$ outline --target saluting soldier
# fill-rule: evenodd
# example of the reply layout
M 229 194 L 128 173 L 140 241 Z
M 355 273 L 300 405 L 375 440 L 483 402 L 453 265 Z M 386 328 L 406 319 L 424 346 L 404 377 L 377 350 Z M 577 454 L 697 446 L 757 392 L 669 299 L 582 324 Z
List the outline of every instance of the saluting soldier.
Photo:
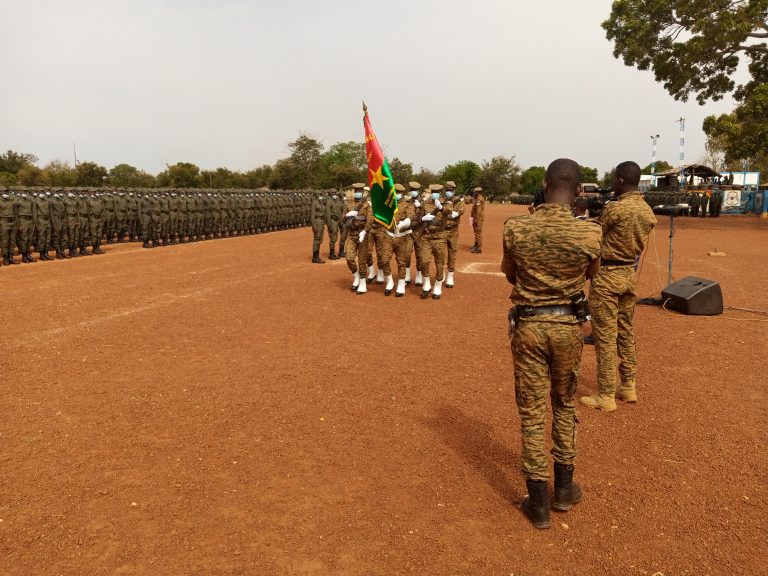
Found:
M 445 280 L 446 289 L 454 287 L 454 276 L 456 264 L 456 256 L 458 248 L 459 233 L 461 217 L 464 212 L 464 203 L 461 198 L 455 198 L 455 192 L 456 186 L 453 181 L 446 182 L 446 206 L 452 209 L 445 222 L 447 235 L 446 241 L 447 251 L 447 272 Z

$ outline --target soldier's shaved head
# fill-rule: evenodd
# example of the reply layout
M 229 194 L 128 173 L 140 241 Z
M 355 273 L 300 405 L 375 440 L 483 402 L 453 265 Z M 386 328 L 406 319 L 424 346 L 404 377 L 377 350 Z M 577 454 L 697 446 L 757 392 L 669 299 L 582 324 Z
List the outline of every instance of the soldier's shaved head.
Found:
M 639 185 L 641 174 L 641 169 L 639 165 L 632 161 L 621 162 L 616 168 L 615 173 L 616 178 L 622 178 L 626 184 L 635 187 Z
M 561 158 L 554 161 L 548 166 L 544 180 L 545 198 L 545 202 L 549 203 L 570 204 L 577 193 L 580 182 L 580 177 L 581 171 L 578 163 L 570 159 Z

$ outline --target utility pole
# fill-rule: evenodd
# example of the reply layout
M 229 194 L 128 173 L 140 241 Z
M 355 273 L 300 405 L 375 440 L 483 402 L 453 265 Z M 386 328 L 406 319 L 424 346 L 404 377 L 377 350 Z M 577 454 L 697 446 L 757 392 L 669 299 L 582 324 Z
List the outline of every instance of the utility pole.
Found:
M 76 150 L 76 144 L 77 143 L 73 142 L 74 164 L 75 168 L 76 168 L 78 164 Z
M 680 145 L 679 162 L 680 184 L 681 189 L 685 184 L 684 179 L 683 170 L 685 158 L 685 118 L 681 116 L 680 120 L 675 121 L 680 124 Z
M 652 160 L 651 164 L 652 186 L 656 188 L 656 169 L 657 147 L 657 141 L 660 136 L 657 134 L 654 136 L 650 136 L 652 143 Z

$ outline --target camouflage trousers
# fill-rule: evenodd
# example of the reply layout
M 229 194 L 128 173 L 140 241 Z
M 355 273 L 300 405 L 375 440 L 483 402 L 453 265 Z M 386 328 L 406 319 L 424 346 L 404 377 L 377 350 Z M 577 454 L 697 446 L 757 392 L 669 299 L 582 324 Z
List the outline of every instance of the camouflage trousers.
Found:
M 571 465 L 576 456 L 576 413 L 574 400 L 583 344 L 581 324 L 536 320 L 521 320 L 518 324 L 512 340 L 512 349 L 514 361 L 516 403 L 521 422 L 522 456 L 522 468 L 527 480 L 549 480 L 549 464 L 545 449 L 545 429 L 547 409 L 547 395 L 551 400 L 553 420 L 552 425 L 552 456 L 557 463 Z
M 474 235 L 474 244 L 478 249 L 482 249 L 482 237 L 483 219 L 478 219 L 474 218 L 472 224 Z
M 344 252 L 348 234 L 348 225 L 344 222 L 340 222 L 339 226 L 340 230 L 339 247 L 340 252 Z
M 636 379 L 636 352 L 632 324 L 635 301 L 635 273 L 632 266 L 603 266 L 592 280 L 589 297 L 589 303 L 597 364 L 598 393 L 614 396 L 616 389 L 616 354 L 621 361 L 619 368 L 622 383 L 634 387 Z
M 319 251 L 320 246 L 322 243 L 324 233 L 325 223 L 322 221 L 314 221 L 312 225 L 313 239 L 313 252 Z
M 458 248 L 459 232 L 458 228 L 453 230 L 448 231 L 446 242 L 447 250 L 447 267 L 448 271 L 453 272 L 455 271 L 456 261 L 456 255 Z
M 359 272 L 360 276 L 364 278 L 367 274 L 367 264 L 369 256 L 367 238 L 363 242 L 359 242 L 359 231 L 350 230 L 345 247 L 345 254 L 347 265 L 352 273 Z
M 50 219 L 45 220 L 40 217 L 39 224 L 39 231 L 36 246 L 39 253 L 47 252 L 50 248 L 51 244 L 51 230 Z
M 410 267 L 411 257 L 414 249 L 413 234 L 407 234 L 407 235 L 392 239 L 393 247 L 397 263 L 398 271 L 398 279 L 405 279 L 406 269 Z
M 424 278 L 430 277 L 430 264 L 434 258 L 436 270 L 435 281 L 443 281 L 444 270 L 446 261 L 447 244 L 445 231 L 434 234 L 426 234 L 422 237 L 421 244 L 421 261 L 420 270 Z
M 376 250 L 378 268 L 387 276 L 392 275 L 391 262 L 393 253 L 392 238 L 387 233 L 386 229 L 382 227 L 376 227 L 371 232 L 372 241 Z
M 90 243 L 94 247 L 98 246 L 101 242 L 102 238 L 104 221 L 102 215 L 92 215 L 89 220 L 89 234 L 90 242 L 86 241 L 86 244 Z

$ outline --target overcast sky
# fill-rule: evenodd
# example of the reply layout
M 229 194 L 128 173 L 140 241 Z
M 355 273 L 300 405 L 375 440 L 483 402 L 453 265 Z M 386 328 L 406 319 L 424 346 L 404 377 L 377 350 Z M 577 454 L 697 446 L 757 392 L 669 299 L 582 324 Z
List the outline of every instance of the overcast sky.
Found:
M 678 164 L 678 117 L 687 117 L 687 160 L 696 160 L 704 150 L 703 117 L 730 111 L 732 100 L 705 105 L 676 102 L 649 73 L 631 69 L 615 58 L 599 24 L 610 14 L 611 0 L 541 0 L 533 3 L 508 0 L 278 0 L 3 0 L 0 22 L 0 149 L 35 153 L 43 165 L 56 157 L 72 163 L 74 141 L 79 161 L 94 161 L 109 168 L 124 162 L 155 173 L 178 161 L 192 162 L 206 169 L 222 166 L 243 171 L 287 156 L 286 144 L 303 131 L 330 145 L 338 141 L 363 140 L 361 100 L 367 101 L 373 126 L 388 156 L 435 170 L 462 159 L 480 162 L 495 155 L 515 155 L 522 166 L 543 165 L 563 155 L 603 171 L 626 159 L 650 163 L 651 134 L 659 134 L 659 158 Z

